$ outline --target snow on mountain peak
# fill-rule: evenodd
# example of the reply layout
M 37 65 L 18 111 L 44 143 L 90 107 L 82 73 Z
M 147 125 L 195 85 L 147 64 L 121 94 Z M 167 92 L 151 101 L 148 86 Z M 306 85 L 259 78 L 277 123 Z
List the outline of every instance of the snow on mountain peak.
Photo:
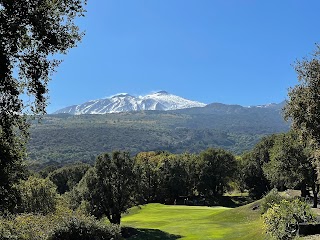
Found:
M 54 113 L 67 113 L 76 115 L 85 114 L 101 114 L 119 112 L 139 111 L 144 110 L 164 110 L 162 111 L 180 109 L 196 107 L 204 107 L 206 104 L 195 101 L 192 101 L 169 93 L 165 91 L 159 91 L 154 93 L 143 96 L 137 96 L 139 97 L 132 96 L 127 93 L 120 93 L 107 98 L 90 101 L 79 105 L 67 107 L 59 110 Z

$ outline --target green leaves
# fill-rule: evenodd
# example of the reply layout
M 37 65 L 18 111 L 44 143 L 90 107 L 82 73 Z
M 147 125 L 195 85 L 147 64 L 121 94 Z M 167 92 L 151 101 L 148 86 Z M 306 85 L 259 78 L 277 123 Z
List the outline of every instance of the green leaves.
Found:
M 73 188 L 82 178 L 90 167 L 90 165 L 81 163 L 77 164 L 75 164 L 63 167 L 55 170 L 51 173 L 50 173 L 48 177 L 57 187 L 57 191 L 61 194 L 62 194 L 73 189 Z
M 286 134 L 280 134 L 276 136 L 273 147 L 270 150 L 270 161 L 264 164 L 263 168 L 266 178 L 270 181 L 273 186 L 280 188 L 286 187 L 289 188 L 293 188 L 299 186 L 303 181 L 311 184 L 312 181 L 311 178 L 313 167 L 310 155 L 307 149 L 303 143 L 299 141 L 298 137 L 294 132 L 290 132 Z
M 21 212 L 30 213 L 36 213 L 47 214 L 55 211 L 58 197 L 56 190 L 56 186 L 50 181 L 51 180 L 38 178 L 31 176 L 26 181 L 22 181 L 17 187 L 21 199 L 21 203 L 19 207 Z
M 199 191 L 205 195 L 209 196 L 216 195 L 222 195 L 224 192 L 224 188 L 227 184 L 232 178 L 234 176 L 237 169 L 237 163 L 233 155 L 225 150 L 219 149 L 215 149 L 209 148 L 209 149 L 200 153 L 200 167 L 201 169 L 199 185 Z
M 78 16 L 83 16 L 86 0 L 27 0 L 18 0 L 12 1 L 0 0 L 0 177 L 0 209 L 9 209 L 10 205 L 14 205 L 14 199 L 9 200 L 5 199 L 6 193 L 12 193 L 12 187 L 19 179 L 20 172 L 22 171 L 21 164 L 22 160 L 25 156 L 25 151 L 24 147 L 28 137 L 28 129 L 29 125 L 24 115 L 27 110 L 32 113 L 38 115 L 46 113 L 47 85 L 51 75 L 59 63 L 59 61 L 54 59 L 54 55 L 58 53 L 63 54 L 67 53 L 67 49 L 74 48 L 83 35 L 75 24 L 74 19 Z M 20 97 L 25 94 L 29 94 L 31 100 L 25 103 Z
M 320 143 L 320 71 L 320 56 L 319 47 L 317 44 L 317 48 L 313 55 L 309 58 L 305 58 L 301 61 L 297 61 L 295 65 L 295 69 L 298 76 L 299 84 L 289 90 L 288 94 L 289 98 L 286 105 L 284 109 L 285 118 L 291 120 L 293 129 L 297 131 L 306 139 L 309 137 L 313 140 L 315 144 L 319 145 Z
M 297 236 L 299 227 L 299 223 L 315 221 L 315 217 L 311 210 L 310 206 L 305 202 L 298 199 L 289 200 L 283 199 L 279 204 L 275 204 L 270 208 L 268 210 L 263 216 L 264 224 L 266 231 L 274 238 L 278 240 L 288 240 L 292 239 Z
M 87 172 L 83 180 L 85 190 L 82 193 L 84 200 L 88 201 L 90 205 L 90 212 L 97 217 L 107 216 L 111 223 L 120 224 L 121 213 L 125 212 L 128 208 L 132 206 L 135 194 L 137 194 L 137 188 L 136 165 L 134 159 L 130 158 L 129 153 L 114 151 L 111 158 L 107 153 L 98 156 L 95 166 Z
M 55 212 L 46 215 L 38 214 L 22 214 L 10 217 L 11 218 L 0 218 L 0 239 L 38 240 L 59 239 L 97 239 L 101 240 L 110 239 L 120 239 L 120 226 L 106 225 L 105 222 L 99 222 L 94 217 L 85 215 L 78 211 L 73 211 L 66 207 L 60 200 Z

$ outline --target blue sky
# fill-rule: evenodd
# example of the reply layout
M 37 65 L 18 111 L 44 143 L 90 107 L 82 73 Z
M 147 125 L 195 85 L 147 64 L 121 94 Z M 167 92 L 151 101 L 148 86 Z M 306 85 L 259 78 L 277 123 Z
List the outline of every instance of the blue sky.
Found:
M 273 102 L 280 102 L 286 98 L 288 88 L 297 84 L 296 75 L 292 65 L 296 59 L 300 59 L 313 51 L 316 43 L 320 41 L 320 32 L 318 27 L 320 20 L 320 0 L 270 0 L 266 1 L 256 0 L 136 0 L 88 0 L 86 17 L 78 21 L 81 28 L 87 32 L 79 46 L 63 57 L 64 61 L 60 66 L 49 86 L 50 98 L 49 113 L 63 107 L 124 92 L 140 96 L 160 89 L 190 99 L 206 103 L 219 102 L 228 104 L 255 105 Z

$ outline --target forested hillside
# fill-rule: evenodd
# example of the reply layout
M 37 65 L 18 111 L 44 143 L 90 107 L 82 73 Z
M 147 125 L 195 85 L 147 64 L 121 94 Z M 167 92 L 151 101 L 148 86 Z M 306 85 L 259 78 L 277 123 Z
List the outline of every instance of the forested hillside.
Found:
M 270 107 L 257 107 L 247 108 L 236 105 L 210 104 L 201 108 L 194 108 L 172 111 L 149 111 L 95 115 L 80 115 L 76 116 L 67 114 L 51 115 L 45 116 L 41 122 L 34 121 L 31 130 L 31 140 L 29 146 L 29 158 L 38 162 L 46 162 L 50 161 L 65 162 L 83 161 L 90 162 L 94 160 L 97 155 L 103 152 L 110 152 L 116 149 L 129 151 L 133 154 L 143 151 L 162 150 L 167 150 L 173 153 L 192 152 L 197 153 L 209 147 L 220 147 L 238 154 L 251 149 L 263 135 L 288 131 L 288 124 L 282 120 L 280 104 Z

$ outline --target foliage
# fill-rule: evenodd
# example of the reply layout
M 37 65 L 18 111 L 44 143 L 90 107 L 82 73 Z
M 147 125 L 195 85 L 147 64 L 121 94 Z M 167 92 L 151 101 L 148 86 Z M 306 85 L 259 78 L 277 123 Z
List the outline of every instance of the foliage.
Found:
M 43 178 L 47 178 L 50 173 L 58 169 L 60 167 L 57 165 L 49 165 L 45 167 L 44 167 L 40 170 L 38 171 L 39 175 Z
M 87 164 L 83 164 L 79 163 L 80 164 L 75 164 L 62 167 L 55 170 L 49 174 L 48 179 L 54 183 L 57 187 L 57 191 L 61 194 L 71 190 L 82 178 L 90 167 L 91 166 Z
M 267 211 L 263 216 L 264 224 L 266 230 L 273 238 L 281 240 L 289 240 L 294 238 L 298 233 L 299 223 L 314 221 L 314 216 L 309 205 L 305 202 L 298 199 L 288 200 L 283 199 L 279 204 L 275 204 L 270 208 Z
M 14 138 L 8 142 L 2 135 L 1 126 L 0 127 L 0 212 L 4 214 L 7 212 L 14 212 L 18 199 L 17 193 L 14 185 L 18 183 L 19 180 L 24 178 L 25 168 L 22 163 L 22 160 L 24 156 L 24 152 L 23 141 L 20 139 Z M 1 102 L 1 95 L 0 100 Z
M 116 151 L 113 152 L 111 157 L 106 153 L 99 156 L 98 157 L 94 167 L 88 171 L 83 180 L 85 189 L 83 192 L 83 199 L 88 201 L 90 205 L 90 212 L 94 215 L 99 218 L 103 217 L 104 215 L 109 219 L 111 223 L 120 224 L 121 214 L 125 212 L 128 208 L 132 206 L 135 196 L 137 188 L 136 165 L 134 159 L 130 158 L 129 153 Z
M 17 235 L 14 233 L 13 226 L 10 221 L 7 221 L 1 218 L 0 219 L 0 239 L 5 240 L 10 240 L 17 239 Z
M 270 162 L 270 150 L 273 146 L 276 135 L 270 135 L 272 136 L 265 137 L 255 146 L 251 152 L 247 152 L 242 156 L 240 161 L 241 181 L 243 182 L 244 188 L 249 190 L 250 196 L 254 198 L 254 199 L 258 199 L 262 197 L 270 188 L 271 190 L 270 183 L 265 176 L 263 169 L 263 164 Z
M 194 109 L 175 111 L 154 111 L 118 113 L 99 115 L 84 115 L 74 116 L 66 114 L 45 116 L 41 124 L 34 122 L 31 128 L 31 138 L 28 149 L 30 158 L 39 162 L 58 161 L 64 163 L 79 161 L 93 163 L 96 157 L 103 152 L 111 152 L 116 149 L 126 151 L 135 154 L 146 151 L 168 151 L 172 153 L 198 153 L 210 147 L 221 148 L 240 154 L 251 149 L 263 136 L 274 133 L 288 131 L 288 124 L 284 122 L 279 109 L 270 108 L 241 108 L 242 110 L 219 112 L 210 107 L 203 109 Z M 205 112 L 196 114 L 200 110 Z
M 64 199 L 59 199 L 59 204 L 58 204 L 55 212 L 46 215 L 38 214 L 22 214 L 5 218 L 0 218 L 0 239 L 39 240 L 46 240 L 56 232 L 62 232 L 65 227 L 70 225 L 69 223 L 75 222 L 82 226 L 87 226 L 92 230 L 96 229 L 101 230 L 106 235 L 108 231 L 112 235 L 119 236 L 119 229 L 115 227 L 102 226 L 102 223 L 96 221 L 93 217 L 84 215 L 84 214 L 78 211 L 73 211 L 67 207 L 63 200 Z
M 290 188 L 300 188 L 302 197 L 306 197 L 308 193 L 307 189 L 308 185 L 315 189 L 315 174 L 313 162 L 310 152 L 310 147 L 306 142 L 301 140 L 295 132 L 291 131 L 290 132 L 281 134 L 275 134 L 264 138 L 255 146 L 253 150 L 242 155 L 239 161 L 240 169 L 240 173 L 238 177 L 243 186 L 241 187 L 249 190 L 250 195 L 254 198 L 259 198 L 273 187 L 283 190 Z
M 198 189 L 203 195 L 209 196 L 222 195 L 224 192 L 228 182 L 232 179 L 237 169 L 237 162 L 232 154 L 222 149 L 215 149 L 209 148 L 209 149 L 200 153 L 200 169 L 201 169 L 199 182 L 198 183 Z
M 305 58 L 301 61 L 297 61 L 295 65 L 295 69 L 298 76 L 299 84 L 294 87 L 290 89 L 288 93 L 289 99 L 286 104 L 284 110 L 286 118 L 291 120 L 292 124 L 292 128 L 296 130 L 304 137 L 309 136 L 316 144 L 320 145 L 320 117 L 319 113 L 320 109 L 319 103 L 320 97 L 320 79 L 319 75 L 320 71 L 320 46 L 317 44 L 317 48 L 313 55 L 312 53 L 311 59 Z
M 171 154 L 166 154 L 159 162 L 158 168 L 160 173 L 160 187 L 158 196 L 160 197 L 160 202 L 173 203 L 180 196 L 193 196 L 196 188 L 196 180 L 199 175 L 199 171 L 196 165 L 197 163 L 197 156 L 189 154 L 178 154 L 177 155 Z
M 273 205 L 278 204 L 285 198 L 281 196 L 278 192 L 276 188 L 273 188 L 266 196 L 265 195 L 261 201 L 260 208 L 260 210 L 262 214 L 267 212 L 267 210 L 273 206 Z
M 290 89 L 288 93 L 289 99 L 286 104 L 284 109 L 285 117 L 286 119 L 290 119 L 292 123 L 292 127 L 309 146 L 311 146 L 314 166 L 312 176 L 312 188 L 314 196 L 314 207 L 317 207 L 317 196 L 319 187 L 318 180 L 319 168 L 320 160 L 319 162 L 320 136 L 320 117 L 319 113 L 320 107 L 319 103 L 320 99 L 320 91 L 319 93 L 320 85 L 320 46 L 316 45 L 316 50 L 310 57 L 296 62 L 295 67 L 299 83 L 295 87 Z
M 139 183 L 139 192 L 141 193 L 141 197 L 139 200 L 142 204 L 150 202 L 162 201 L 162 197 L 160 189 L 161 189 L 161 181 L 162 175 L 160 169 L 160 162 L 163 155 L 167 156 L 167 154 L 156 152 L 150 151 L 152 152 L 142 152 L 138 153 L 135 159 L 137 164 Z
M 217 164 L 209 164 L 210 159 L 202 160 L 200 155 L 186 153 L 182 154 L 173 154 L 166 152 L 143 152 L 138 154 L 136 158 L 141 172 L 141 180 L 140 184 L 145 202 L 157 202 L 173 204 L 175 201 L 179 200 L 185 204 L 189 198 L 195 200 L 200 197 L 199 192 L 208 196 L 218 195 L 221 194 L 235 175 L 237 168 L 237 164 L 233 155 L 222 150 L 209 149 L 205 152 L 218 153 L 213 158 L 216 163 Z M 213 190 L 209 195 L 210 183 L 215 184 L 220 186 L 220 190 L 215 192 Z M 207 166 L 211 165 L 211 169 Z M 205 204 L 204 200 L 201 204 Z
M 69 48 L 75 47 L 82 36 L 74 22 L 75 18 L 83 15 L 84 11 L 83 7 L 85 0 L 44 1 L 34 0 L 18 0 L 12 1 L 0 0 L 0 209 L 11 211 L 16 202 L 12 187 L 21 179 L 22 167 L 22 160 L 25 156 L 25 151 L 24 147 L 28 137 L 28 122 L 22 111 L 28 109 L 35 114 L 40 114 L 45 113 L 47 95 L 47 85 L 50 75 L 60 62 L 54 58 L 54 54 L 66 54 Z M 23 101 L 21 97 L 24 94 L 30 95 L 30 99 L 27 103 Z
M 203 205 L 208 204 L 206 200 L 200 193 L 213 197 L 220 195 L 224 192 L 235 175 L 235 171 L 237 171 L 237 163 L 233 155 L 222 150 L 209 149 L 207 152 L 214 155 L 213 160 L 209 158 L 202 161 L 199 155 L 186 153 L 182 154 L 174 154 L 167 152 L 142 152 L 137 155 L 134 160 L 134 177 L 130 180 L 135 183 L 130 196 L 126 195 L 129 201 L 135 200 L 141 204 L 156 202 L 171 204 L 175 203 L 194 204 L 199 204 Z M 98 180 L 97 170 L 98 160 L 95 167 L 90 169 L 76 187 L 69 192 L 65 193 L 69 201 L 70 206 L 73 210 L 79 208 L 86 209 L 93 214 L 98 217 L 103 215 L 106 208 L 107 197 L 102 196 L 101 192 L 109 193 L 110 197 L 114 195 L 112 187 L 109 187 L 109 181 L 114 182 L 113 186 L 119 183 L 115 176 L 109 173 L 109 175 L 100 174 L 103 180 Z M 98 163 L 116 175 L 118 170 L 108 167 L 110 159 L 106 158 L 104 164 Z M 219 191 L 208 193 L 214 183 L 215 187 L 219 186 Z M 212 167 L 205 167 L 209 165 Z
M 78 185 L 74 187 L 71 191 L 65 193 L 63 196 L 69 208 L 73 210 L 78 210 L 86 214 L 90 214 L 90 205 L 88 201 L 84 199 L 87 195 L 88 190 L 86 186 L 86 176 L 84 176 L 82 180 L 78 183 Z M 89 173 L 93 170 L 89 169 L 86 174 L 91 174 Z
M 312 159 L 309 152 L 308 148 L 299 140 L 297 135 L 293 132 L 289 132 L 289 133 L 277 135 L 274 142 L 274 146 L 270 150 L 270 161 L 264 164 L 263 169 L 266 177 L 270 182 L 274 186 L 280 189 L 301 187 L 305 188 L 305 186 L 301 186 L 307 184 L 312 185 L 312 173 L 314 168 L 312 163 Z
M 72 218 L 55 228 L 52 232 L 48 238 L 48 240 L 63 240 L 67 239 L 88 240 L 94 239 L 97 240 L 115 240 L 122 239 L 121 234 L 120 227 L 115 225 L 107 225 L 103 223 L 98 222 L 93 219 L 87 218 L 89 219 L 84 219 Z
M 56 187 L 50 180 L 46 179 L 39 178 L 31 176 L 26 180 L 19 183 L 17 187 L 19 194 L 20 194 L 21 202 L 19 207 L 21 212 L 30 213 L 36 213 L 47 214 L 55 211 L 58 196 L 56 191 Z

